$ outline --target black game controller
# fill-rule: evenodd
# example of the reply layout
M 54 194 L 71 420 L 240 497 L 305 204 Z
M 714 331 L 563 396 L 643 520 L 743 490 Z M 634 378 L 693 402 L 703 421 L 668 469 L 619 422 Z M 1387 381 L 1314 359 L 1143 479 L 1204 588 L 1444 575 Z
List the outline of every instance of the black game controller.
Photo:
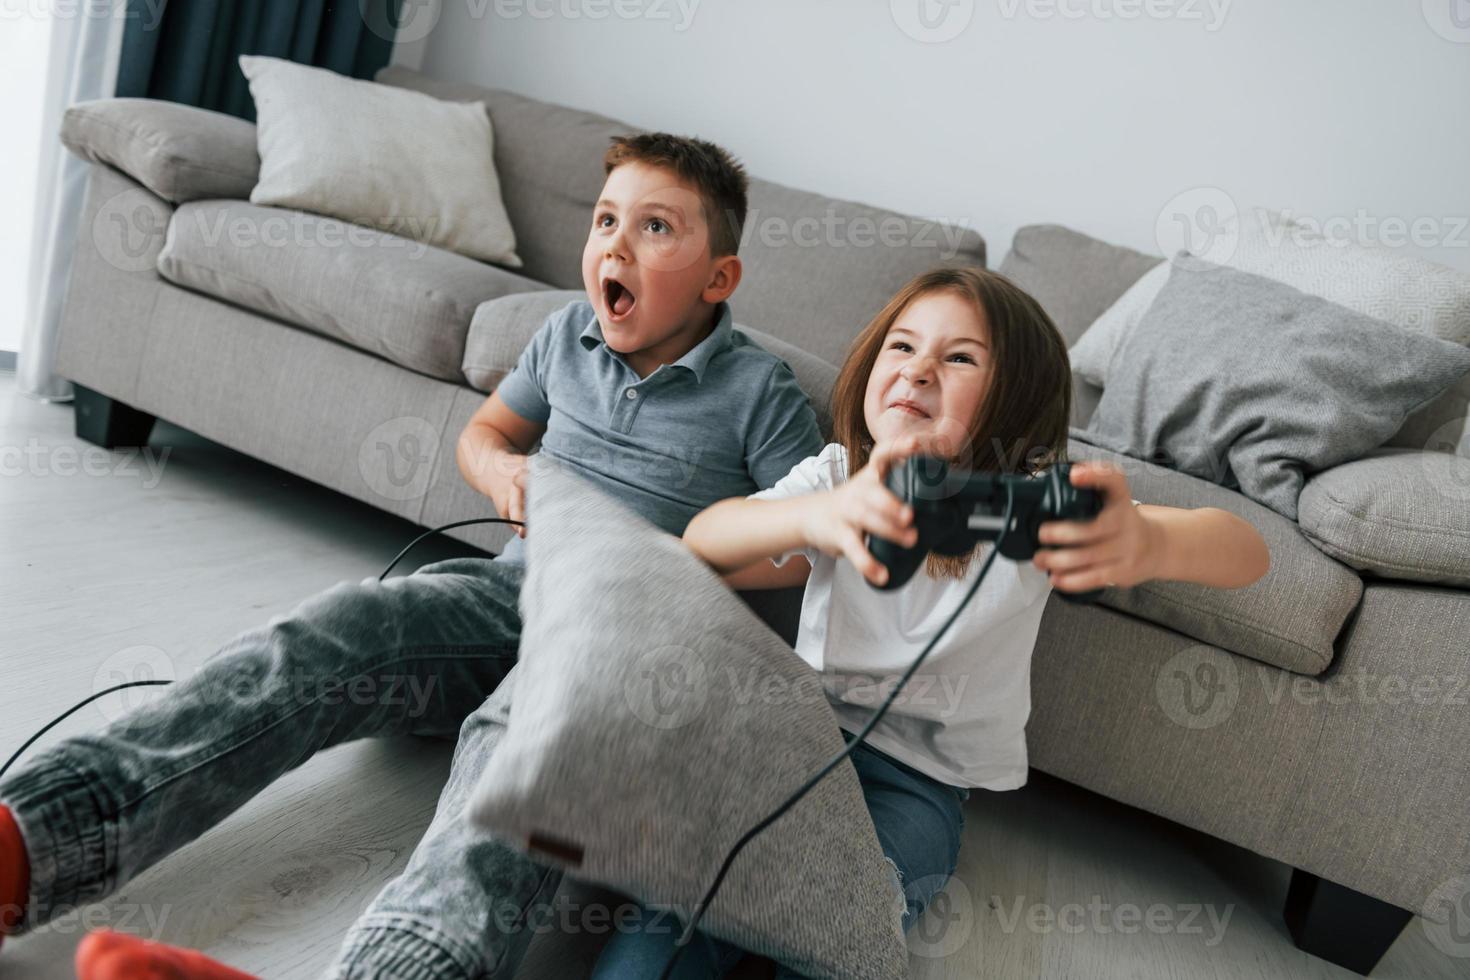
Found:
M 1074 487 L 1070 481 L 1071 463 L 1058 463 L 1036 477 L 998 473 L 951 470 L 947 462 L 933 457 L 915 456 L 893 466 L 886 477 L 886 487 L 902 501 L 912 506 L 919 540 L 910 548 L 868 534 L 867 545 L 872 554 L 890 572 L 886 584 L 874 587 L 886 590 L 898 589 L 910 579 L 931 551 L 950 556 L 967 555 L 980 541 L 995 540 L 1001 533 L 1008 496 L 1013 500 L 1011 522 L 999 549 L 1001 555 L 1016 561 L 1030 561 L 1039 547 L 1038 534 L 1042 523 L 1053 520 L 1091 520 L 1103 509 L 1103 497 L 1093 489 Z M 1067 601 L 1092 602 L 1103 591 L 1099 589 L 1083 592 L 1056 591 Z

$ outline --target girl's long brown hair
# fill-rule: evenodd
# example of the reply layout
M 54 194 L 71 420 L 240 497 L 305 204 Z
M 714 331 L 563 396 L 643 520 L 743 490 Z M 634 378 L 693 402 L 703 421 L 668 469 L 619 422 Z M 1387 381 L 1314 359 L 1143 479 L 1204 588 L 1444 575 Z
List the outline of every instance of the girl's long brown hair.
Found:
M 967 449 L 956 463 L 973 470 L 1034 474 L 1065 458 L 1072 399 L 1072 376 L 1064 337 L 1036 300 L 1005 277 L 990 270 L 969 267 L 937 269 L 917 276 L 900 290 L 854 340 L 832 392 L 834 439 L 846 449 L 849 477 L 867 465 L 874 443 L 863 413 L 868 380 L 890 328 L 913 301 L 930 293 L 949 291 L 971 301 L 989 330 L 989 385 L 971 427 Z M 974 557 L 975 552 L 957 557 L 929 554 L 925 568 L 931 577 L 962 578 Z

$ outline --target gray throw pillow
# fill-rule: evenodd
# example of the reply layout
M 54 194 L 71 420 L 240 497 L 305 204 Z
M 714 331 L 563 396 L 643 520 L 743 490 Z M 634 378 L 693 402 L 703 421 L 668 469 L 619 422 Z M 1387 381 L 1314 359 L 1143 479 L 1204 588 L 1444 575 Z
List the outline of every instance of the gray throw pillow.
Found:
M 675 537 L 658 529 L 553 462 L 533 466 L 529 484 L 527 576 L 520 599 L 523 629 L 511 696 L 504 687 L 491 700 L 508 712 L 508 728 L 480 778 L 470 808 L 471 819 L 578 877 L 627 893 L 650 907 L 672 910 L 686 921 L 732 845 L 844 746 L 817 674 Z M 820 978 L 892 978 L 908 976 L 901 889 L 883 854 L 853 767 L 845 762 L 740 853 L 701 924 L 706 932 Z
M 1470 371 L 1470 347 L 1401 330 L 1284 284 L 1179 253 L 1155 302 L 1116 352 L 1109 367 L 1108 383 L 1083 438 L 1094 445 L 1173 468 L 1230 488 L 1296 521 L 1298 494 L 1308 475 L 1361 457 L 1397 433 L 1408 416 L 1435 399 Z

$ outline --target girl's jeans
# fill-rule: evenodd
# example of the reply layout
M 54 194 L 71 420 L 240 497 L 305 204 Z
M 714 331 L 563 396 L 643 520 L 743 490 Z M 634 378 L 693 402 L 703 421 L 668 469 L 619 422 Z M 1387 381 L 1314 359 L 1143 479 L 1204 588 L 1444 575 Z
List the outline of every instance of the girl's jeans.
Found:
M 511 975 L 530 941 L 527 912 L 550 901 L 560 876 L 462 819 L 461 812 L 503 727 L 498 719 L 478 709 L 515 664 L 521 625 L 518 602 L 525 566 L 513 562 L 463 557 L 425 566 L 410 576 L 337 585 L 233 639 L 190 677 L 166 689 L 163 695 L 98 732 L 60 742 L 0 784 L 0 801 L 13 809 L 31 860 L 31 891 L 20 929 L 34 928 L 53 914 L 112 893 L 149 866 L 214 826 L 281 775 L 329 746 L 368 736 L 460 734 L 452 769 L 433 821 L 401 876 L 384 888 L 347 937 L 332 973 L 336 977 L 453 978 Z
M 905 903 L 903 928 L 910 931 L 936 893 L 941 890 L 955 870 L 963 827 L 963 807 L 970 790 L 940 783 L 864 743 L 851 755 L 883 852 L 894 865 Z M 644 909 L 641 920 L 634 920 L 632 929 L 620 929 L 603 949 L 594 971 L 594 980 L 658 980 L 684 927 L 667 914 Z M 674 973 L 675 980 L 702 980 L 722 977 L 747 954 L 742 949 L 696 930 Z M 796 980 L 799 975 L 782 966 L 776 975 L 782 980 Z

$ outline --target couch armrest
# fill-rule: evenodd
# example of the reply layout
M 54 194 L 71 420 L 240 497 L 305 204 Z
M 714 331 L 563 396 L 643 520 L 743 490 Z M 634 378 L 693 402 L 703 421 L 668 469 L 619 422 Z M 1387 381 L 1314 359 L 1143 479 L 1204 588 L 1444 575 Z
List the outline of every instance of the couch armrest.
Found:
M 240 118 L 162 100 L 114 98 L 77 103 L 66 110 L 61 127 L 61 141 L 71 151 L 84 159 L 109 165 L 125 173 L 163 199 L 176 204 L 204 198 L 248 198 L 258 180 L 260 163 L 257 151 L 255 125 Z
M 1312 475 L 1300 493 L 1298 519 L 1304 534 L 1322 551 L 1353 568 L 1385 578 L 1470 588 L 1470 458 L 1443 452 L 1383 448 L 1363 458 Z

